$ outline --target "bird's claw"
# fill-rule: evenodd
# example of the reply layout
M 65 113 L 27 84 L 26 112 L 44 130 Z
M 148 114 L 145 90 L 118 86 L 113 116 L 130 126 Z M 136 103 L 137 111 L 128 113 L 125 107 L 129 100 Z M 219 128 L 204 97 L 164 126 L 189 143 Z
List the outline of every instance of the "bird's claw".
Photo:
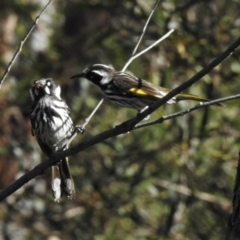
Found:
M 81 125 L 77 125 L 76 127 L 75 125 L 75 132 L 78 133 L 85 134 L 85 128 L 82 126 Z

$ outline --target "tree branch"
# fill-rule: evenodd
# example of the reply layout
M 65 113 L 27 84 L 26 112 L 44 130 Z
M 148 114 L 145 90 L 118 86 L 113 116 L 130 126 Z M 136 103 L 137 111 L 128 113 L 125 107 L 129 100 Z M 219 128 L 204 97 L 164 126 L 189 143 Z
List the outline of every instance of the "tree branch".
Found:
M 53 0 L 49 0 L 49 1 L 45 6 L 40 13 L 35 19 L 35 20 L 32 25 L 30 29 L 27 33 L 23 40 L 21 41 L 17 50 L 13 56 L 13 57 L 9 63 L 3 75 L 0 80 L 0 90 L 4 81 L 11 69 L 11 68 L 15 62 L 17 58 L 22 50 L 22 48 L 25 43 L 32 32 L 38 23 L 39 20 L 41 16 L 50 4 L 52 1 Z
M 168 37 L 170 36 L 170 34 L 175 30 L 173 29 L 170 30 L 159 39 L 148 47 L 142 51 L 137 54 L 133 55 L 128 61 L 125 65 L 123 69 L 121 70 L 124 72 L 132 61 L 137 58 L 151 49 L 155 46 L 157 45 Z
M 240 98 L 240 94 L 236 94 L 238 95 L 235 95 L 223 98 L 213 100 L 206 102 L 202 102 L 195 106 L 191 108 L 187 109 L 165 116 L 163 116 L 159 118 L 156 120 L 146 122 L 141 124 L 137 124 L 134 128 L 134 129 L 138 129 L 144 127 L 153 125 L 161 123 L 167 120 L 169 120 L 177 117 L 182 116 L 198 109 L 209 106 L 218 104 L 224 102 Z
M 135 55 L 136 52 L 140 44 L 145 33 L 148 26 L 149 22 L 152 17 L 152 16 L 155 11 L 161 0 L 157 0 L 147 20 L 144 27 L 141 35 L 138 40 L 136 45 L 132 53 L 132 56 Z
M 239 240 L 240 238 L 240 152 L 239 154 L 238 163 L 236 176 L 235 179 L 235 184 L 233 192 L 233 198 L 232 202 L 233 208 L 232 213 L 229 219 L 227 231 L 226 236 L 226 240 Z
M 225 59 L 240 45 L 240 37 L 232 43 L 225 51 L 213 60 L 204 68 L 191 78 L 190 79 L 171 91 L 165 96 L 152 105 L 140 114 L 138 115 L 142 117 L 143 120 L 146 117 L 159 107 L 161 106 L 176 95 L 193 85 L 195 83 L 208 73 Z

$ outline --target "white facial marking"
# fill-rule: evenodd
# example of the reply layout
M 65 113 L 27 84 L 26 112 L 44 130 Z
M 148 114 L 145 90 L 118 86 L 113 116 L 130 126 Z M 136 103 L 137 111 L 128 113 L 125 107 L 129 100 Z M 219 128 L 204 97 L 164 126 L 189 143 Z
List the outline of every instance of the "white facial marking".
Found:
M 60 86 L 58 86 L 55 90 L 55 96 L 60 99 L 61 97 L 60 98 L 61 90 Z
M 110 76 L 109 76 L 108 72 L 107 72 L 104 70 L 94 70 L 91 72 L 93 72 L 101 76 L 102 76 L 102 80 L 100 82 L 101 86 L 102 85 L 108 84 L 111 80 Z
M 100 67 L 102 67 L 107 69 L 110 68 L 108 69 L 113 69 L 113 67 L 111 66 L 106 65 L 102 64 L 95 64 L 91 67 L 97 67 L 95 66 Z
M 101 70 L 93 70 L 91 71 L 103 77 L 105 77 L 107 73 L 105 72 L 107 71 Z
M 50 95 L 50 90 L 48 86 L 45 86 L 44 89 L 45 92 Z

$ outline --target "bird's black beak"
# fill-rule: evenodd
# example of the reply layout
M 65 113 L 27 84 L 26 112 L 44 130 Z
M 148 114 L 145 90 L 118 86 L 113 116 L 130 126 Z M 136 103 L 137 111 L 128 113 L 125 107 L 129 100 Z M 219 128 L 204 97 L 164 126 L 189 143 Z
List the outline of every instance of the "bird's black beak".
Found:
M 83 71 L 82 73 L 71 76 L 70 80 L 71 79 L 82 78 L 85 78 L 86 75 Z

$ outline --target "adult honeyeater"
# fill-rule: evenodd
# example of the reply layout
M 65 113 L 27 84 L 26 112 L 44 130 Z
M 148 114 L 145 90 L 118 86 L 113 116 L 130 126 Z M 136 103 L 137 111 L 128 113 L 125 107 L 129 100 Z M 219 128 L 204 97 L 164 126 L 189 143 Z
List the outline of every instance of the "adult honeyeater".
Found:
M 82 72 L 71 77 L 71 79 L 80 78 L 85 78 L 98 86 L 106 97 L 116 104 L 125 107 L 137 109 L 139 111 L 143 110 L 145 107 L 150 105 L 170 92 L 170 90 L 166 88 L 161 87 L 125 72 L 117 71 L 113 68 L 109 66 L 101 64 L 94 64 Z M 167 103 L 171 104 L 183 100 L 208 101 L 208 99 L 189 94 L 184 94 L 180 93 L 168 101 Z
M 35 81 L 33 86 L 30 90 L 31 97 L 34 103 L 31 109 L 30 116 L 32 126 L 33 134 L 36 138 L 43 153 L 49 158 L 52 154 L 57 151 L 66 149 L 70 140 L 76 129 L 73 125 L 72 120 L 69 115 L 69 109 L 66 103 L 61 98 L 61 88 L 55 84 L 51 78 L 43 78 Z M 68 159 L 64 157 L 59 164 L 52 166 L 52 190 L 55 202 L 61 199 L 63 193 L 67 194 L 68 198 L 73 199 L 75 196 L 75 192 L 74 183 L 69 168 Z

